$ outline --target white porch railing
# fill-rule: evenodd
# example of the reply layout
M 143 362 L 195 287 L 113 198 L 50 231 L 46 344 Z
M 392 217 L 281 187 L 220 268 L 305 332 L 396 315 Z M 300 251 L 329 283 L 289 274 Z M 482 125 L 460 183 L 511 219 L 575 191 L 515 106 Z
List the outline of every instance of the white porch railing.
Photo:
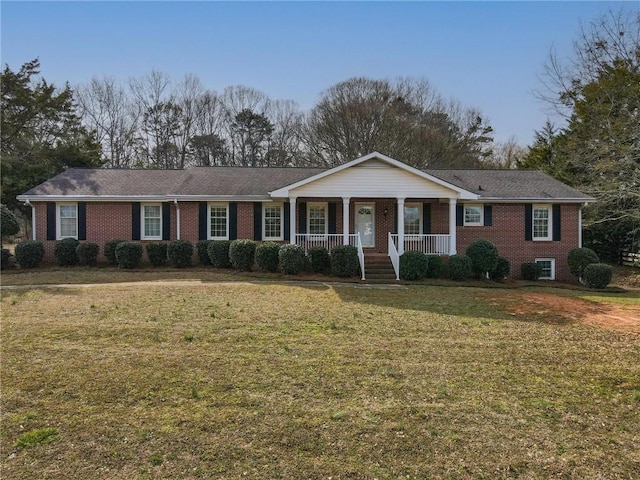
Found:
M 396 280 L 399 280 L 399 254 L 397 249 L 393 237 L 392 239 L 393 234 L 389 233 L 388 236 L 388 255 L 390 259 L 393 266 L 396 277 Z
M 412 250 L 419 251 L 426 254 L 431 254 L 446 255 L 450 253 L 450 235 L 446 234 L 408 234 L 410 235 L 404 234 L 404 251 L 408 251 Z M 398 234 L 393 234 L 389 234 L 390 246 L 393 242 L 394 247 L 398 250 Z
M 344 234 L 296 234 L 295 239 L 295 244 L 303 248 L 305 255 L 309 248 L 318 246 L 326 248 L 330 252 L 333 247 L 344 244 Z M 353 246 L 357 248 L 362 281 L 365 279 L 364 254 L 360 236 L 359 233 L 348 235 L 349 245 Z

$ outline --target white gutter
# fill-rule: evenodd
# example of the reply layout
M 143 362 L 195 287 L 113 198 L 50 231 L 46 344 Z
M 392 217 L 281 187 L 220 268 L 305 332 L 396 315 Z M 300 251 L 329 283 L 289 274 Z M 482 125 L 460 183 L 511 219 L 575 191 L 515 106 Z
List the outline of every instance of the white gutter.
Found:
M 176 234 L 177 240 L 181 240 L 180 235 L 181 237 L 180 230 L 181 219 L 180 214 L 180 209 L 177 198 L 174 199 L 174 204 L 176 208 Z

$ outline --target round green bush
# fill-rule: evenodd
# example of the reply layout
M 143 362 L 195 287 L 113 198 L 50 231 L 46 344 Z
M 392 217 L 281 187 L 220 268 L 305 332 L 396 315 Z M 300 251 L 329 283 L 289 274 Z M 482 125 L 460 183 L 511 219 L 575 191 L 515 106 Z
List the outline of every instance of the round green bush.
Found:
M 0 269 L 4 270 L 5 269 L 9 266 L 9 262 L 11 255 L 9 249 L 3 248 L 2 247 L 1 252 Z
M 304 251 L 300 246 L 287 244 L 280 247 L 278 255 L 279 261 L 279 266 L 282 272 L 286 274 L 297 274 L 304 269 L 305 263 L 305 258 Z
M 493 243 L 485 239 L 479 239 L 472 242 L 468 247 L 465 252 L 472 262 L 472 267 L 474 274 L 478 277 L 485 277 L 487 273 L 492 271 L 496 266 L 498 259 L 498 253 L 497 249 Z
M 189 267 L 191 264 L 194 251 L 193 243 L 185 240 L 175 240 L 170 242 L 167 247 L 167 256 L 171 264 L 172 265 L 177 268 L 182 268 Z
M 499 282 L 501 282 L 509 275 L 511 267 L 510 262 L 506 257 L 498 256 L 497 262 L 495 268 L 489 272 L 490 279 Z
M 400 257 L 400 279 L 412 281 L 423 279 L 427 276 L 429 261 L 426 255 L 419 251 L 405 251 Z
M 452 280 L 462 280 L 466 279 L 470 277 L 472 272 L 472 264 L 471 260 L 467 255 L 463 254 L 452 255 L 449 259 L 449 275 Z
M 116 257 L 116 250 L 117 246 L 121 243 L 126 242 L 126 240 L 120 239 L 113 239 L 106 242 L 104 248 L 104 254 L 106 258 L 108 265 L 118 265 L 118 261 Z
M 356 247 L 349 245 L 339 245 L 332 248 L 330 257 L 331 265 L 331 273 L 333 276 L 344 277 L 349 277 L 358 275 L 359 271 L 358 251 Z
M 437 255 L 427 255 L 428 264 L 427 273 L 427 278 L 440 278 L 443 274 L 444 270 L 444 266 L 443 261 L 441 256 Z
M 54 248 L 54 255 L 57 261 L 60 266 L 72 266 L 78 264 L 78 256 L 76 250 L 79 244 L 79 241 L 73 238 L 65 238 L 65 239 L 57 241 Z
M 147 257 L 152 266 L 162 266 L 166 263 L 167 259 L 167 242 L 153 242 L 151 243 L 147 243 L 145 246 Z
M 95 243 L 91 242 L 80 242 L 76 249 L 76 252 L 78 259 L 79 264 L 84 265 L 91 266 L 95 266 L 97 263 L 97 259 L 99 252 L 99 245 Z
M 613 274 L 613 269 L 610 265 L 601 263 L 591 263 L 584 270 L 584 279 L 585 283 L 589 288 L 602 289 L 606 287 L 611 282 Z
M 215 240 L 210 242 L 207 248 L 207 251 L 212 265 L 217 268 L 230 268 L 231 264 L 229 255 L 229 251 L 231 242 L 227 240 Z
M 137 242 L 121 242 L 116 246 L 115 253 L 119 267 L 125 269 L 133 269 L 138 267 L 142 258 L 143 249 L 141 244 Z
M 201 240 L 196 243 L 196 250 L 200 265 L 207 266 L 212 265 L 211 259 L 210 259 L 208 251 L 208 246 L 213 241 L 209 240 Z
M 542 266 L 537 263 L 523 263 L 521 266 L 521 275 L 524 280 L 531 281 L 535 281 L 539 278 L 542 273 Z
M 19 231 L 19 223 L 17 218 L 3 203 L 0 207 L 0 230 L 2 237 L 16 235 Z
M 307 254 L 311 271 L 315 273 L 329 273 L 331 269 L 331 264 L 329 252 L 326 248 L 320 246 L 316 246 L 308 249 Z
M 25 269 L 37 267 L 44 257 L 44 247 L 41 241 L 26 240 L 17 244 L 15 248 L 15 258 L 20 267 Z
M 256 264 L 260 270 L 268 272 L 276 272 L 278 268 L 280 245 L 274 242 L 264 242 L 257 246 L 255 256 Z
M 584 276 L 584 271 L 588 265 L 595 263 L 599 263 L 598 255 L 592 250 L 588 248 L 575 248 L 570 251 L 567 259 L 570 271 L 578 280 L 582 281 Z
M 255 252 L 257 245 L 255 241 L 245 239 L 241 240 L 233 240 L 229 247 L 229 258 L 233 268 L 243 271 L 250 271 L 252 270 L 255 258 Z

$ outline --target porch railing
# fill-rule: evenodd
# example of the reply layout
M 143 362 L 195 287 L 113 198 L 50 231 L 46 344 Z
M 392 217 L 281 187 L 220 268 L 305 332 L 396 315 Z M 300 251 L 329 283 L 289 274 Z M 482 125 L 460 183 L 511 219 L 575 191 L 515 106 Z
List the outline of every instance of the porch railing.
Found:
M 446 234 L 408 234 L 410 235 L 404 234 L 404 251 L 416 250 L 426 254 L 448 255 L 450 251 L 450 235 Z M 390 246 L 392 242 L 397 251 L 398 249 L 398 234 L 393 234 L 389 233 Z
M 326 248 L 330 252 L 333 247 L 344 244 L 344 234 L 296 234 L 295 244 L 300 246 L 306 254 L 309 248 L 318 246 Z M 364 254 L 360 234 L 348 234 L 349 245 L 356 247 L 358 252 L 358 257 L 362 280 L 365 280 Z
M 392 239 L 393 234 L 389 233 L 388 236 L 388 255 L 390 259 L 393 266 L 396 277 L 396 280 L 399 280 L 399 254 L 397 249 L 393 237 Z

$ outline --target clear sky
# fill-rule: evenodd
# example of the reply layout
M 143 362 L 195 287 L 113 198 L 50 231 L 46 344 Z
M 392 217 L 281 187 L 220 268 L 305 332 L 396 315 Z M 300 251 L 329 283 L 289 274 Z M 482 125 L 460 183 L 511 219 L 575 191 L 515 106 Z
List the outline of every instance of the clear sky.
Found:
M 496 140 L 505 140 L 513 135 L 523 146 L 531 143 L 535 129 L 541 129 L 547 117 L 543 106 L 531 93 L 540 86 L 538 77 L 552 45 L 562 57 L 568 55 L 581 23 L 587 23 L 610 10 L 637 8 L 638 3 L 602 2 L 166 2 L 1 2 L 1 59 L 15 71 L 25 62 L 39 56 L 43 78 L 58 85 L 85 83 L 93 77 L 111 76 L 123 82 L 157 69 L 178 80 L 190 72 L 198 76 L 207 88 L 221 92 L 227 85 L 246 85 L 263 91 L 273 99 L 293 99 L 305 110 L 313 106 L 324 89 L 351 77 L 391 78 L 406 76 L 428 79 L 443 95 L 480 109 L 494 127 Z

